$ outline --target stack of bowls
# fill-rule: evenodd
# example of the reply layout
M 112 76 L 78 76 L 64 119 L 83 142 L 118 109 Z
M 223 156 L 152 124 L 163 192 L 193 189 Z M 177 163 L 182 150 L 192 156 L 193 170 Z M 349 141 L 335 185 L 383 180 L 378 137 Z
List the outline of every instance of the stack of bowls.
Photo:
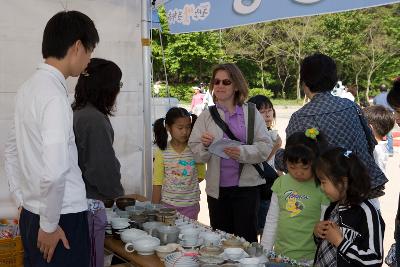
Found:
M 164 259 L 165 267 L 199 267 L 200 263 L 198 259 L 195 255 L 190 254 L 186 254 L 182 252 L 177 252 L 167 255 Z
M 120 238 L 120 234 L 125 230 L 130 228 L 130 224 L 129 219 L 125 218 L 119 218 L 115 217 L 117 218 L 111 218 L 112 234 L 115 239 L 119 240 Z
M 159 213 L 156 214 L 156 218 L 158 222 L 159 221 L 172 226 L 175 225 L 176 213 L 170 212 L 161 212 L 162 208 Z

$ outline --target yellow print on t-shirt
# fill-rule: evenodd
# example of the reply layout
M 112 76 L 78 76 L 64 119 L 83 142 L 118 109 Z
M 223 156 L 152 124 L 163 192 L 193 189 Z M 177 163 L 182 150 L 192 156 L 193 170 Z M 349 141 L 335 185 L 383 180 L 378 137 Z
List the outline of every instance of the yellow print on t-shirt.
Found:
M 294 217 L 298 215 L 303 211 L 305 206 L 302 200 L 309 199 L 309 196 L 305 195 L 301 195 L 297 193 L 297 192 L 293 190 L 289 190 L 284 193 L 286 203 L 285 207 L 288 212 L 290 212 L 290 217 Z

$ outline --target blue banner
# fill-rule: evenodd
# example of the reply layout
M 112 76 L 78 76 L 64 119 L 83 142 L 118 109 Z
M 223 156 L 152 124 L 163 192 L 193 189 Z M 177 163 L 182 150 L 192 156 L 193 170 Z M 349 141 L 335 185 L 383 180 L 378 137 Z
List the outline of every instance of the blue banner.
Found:
M 204 31 L 226 28 L 237 26 L 281 19 L 295 17 L 308 16 L 313 15 L 351 10 L 400 2 L 400 0 L 396 1 L 382 0 L 170 0 L 165 5 L 167 15 L 171 33 L 178 33 Z

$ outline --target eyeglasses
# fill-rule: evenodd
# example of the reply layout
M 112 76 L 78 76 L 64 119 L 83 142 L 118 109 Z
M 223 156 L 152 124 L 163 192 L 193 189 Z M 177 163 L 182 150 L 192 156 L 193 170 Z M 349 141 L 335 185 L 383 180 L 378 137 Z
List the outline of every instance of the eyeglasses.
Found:
M 119 88 L 121 89 L 123 86 L 123 82 L 121 80 L 119 83 Z
M 231 85 L 232 83 L 232 81 L 228 79 L 221 80 L 219 79 L 214 79 L 213 83 L 214 85 L 218 85 L 222 82 L 223 85 L 226 86 Z

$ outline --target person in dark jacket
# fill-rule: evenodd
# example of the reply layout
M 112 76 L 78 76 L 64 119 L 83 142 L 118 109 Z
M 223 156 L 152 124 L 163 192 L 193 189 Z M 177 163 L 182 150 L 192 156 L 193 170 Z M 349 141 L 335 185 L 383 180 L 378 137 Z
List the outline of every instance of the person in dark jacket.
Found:
M 400 126 L 400 77 L 398 77 L 394 82 L 393 87 L 388 94 L 387 99 L 388 103 L 392 108 L 394 111 L 396 123 Z M 396 243 L 396 250 L 395 254 L 396 260 L 398 267 L 400 264 L 400 193 L 399 195 L 399 199 L 397 213 L 395 221 L 395 231 L 394 235 Z
M 317 245 L 317 250 L 315 258 L 314 266 L 320 267 L 381 266 L 383 263 L 383 243 L 385 224 L 380 214 L 371 202 L 367 198 L 370 188 L 370 179 L 366 168 L 357 156 L 355 152 L 341 148 L 334 148 L 327 151 L 320 156 L 315 163 L 314 168 L 317 178 L 317 183 L 320 183 L 322 189 L 332 202 L 324 214 L 324 220 L 316 224 L 314 230 L 314 234 Z
M 369 198 L 374 198 L 384 195 L 384 185 L 388 180 L 374 160 L 372 153 L 375 146 L 376 142 L 359 106 L 350 100 L 334 96 L 330 92 L 337 82 L 337 73 L 336 64 L 332 58 L 322 54 L 315 54 L 305 58 L 301 64 L 300 77 L 302 86 L 305 93 L 311 101 L 293 114 L 286 129 L 286 137 L 290 136 L 295 132 L 304 131 L 309 128 L 317 128 L 324 133 L 329 143 L 333 146 L 343 147 L 356 152 L 359 157 L 367 167 L 371 178 L 371 192 Z M 275 165 L 278 170 L 285 170 L 283 159 L 283 150 L 279 150 L 275 157 Z
M 113 149 L 114 133 L 109 117 L 112 113 L 117 95 L 120 91 L 122 73 L 119 67 L 114 63 L 105 59 L 93 58 L 88 65 L 86 71 L 80 75 L 78 82 L 75 89 L 75 100 L 71 107 L 74 111 L 73 125 L 78 153 L 78 163 L 82 173 L 86 188 L 89 210 L 88 215 L 89 229 L 92 247 L 91 252 L 90 266 L 95 267 L 104 266 L 104 239 L 106 222 L 107 218 L 103 201 L 107 199 L 113 199 L 124 194 L 124 192 L 121 182 L 120 164 Z

